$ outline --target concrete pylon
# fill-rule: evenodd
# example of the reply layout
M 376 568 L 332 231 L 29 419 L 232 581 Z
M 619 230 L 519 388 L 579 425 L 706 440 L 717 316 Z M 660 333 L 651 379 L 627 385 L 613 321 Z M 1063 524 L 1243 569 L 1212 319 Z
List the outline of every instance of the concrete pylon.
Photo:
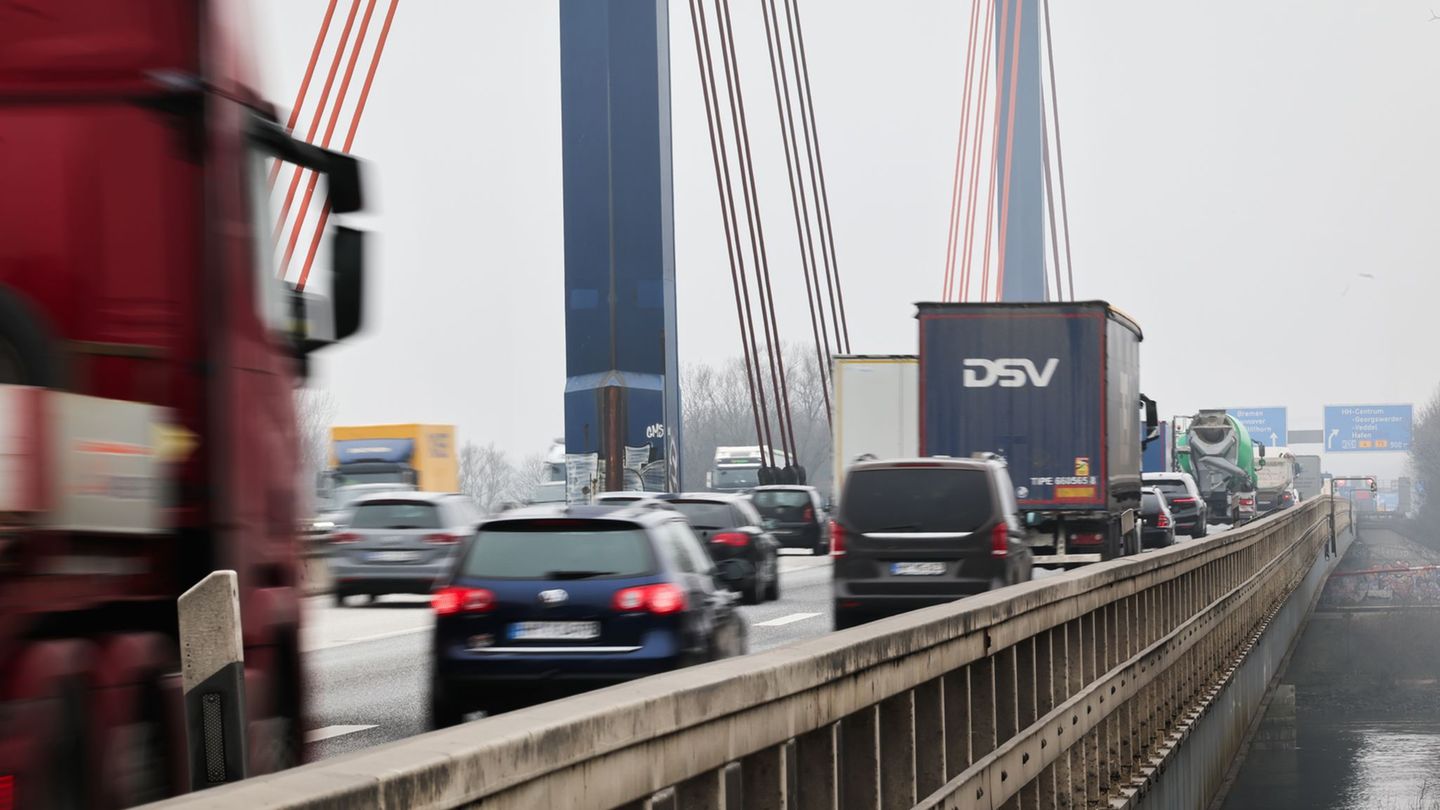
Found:
M 1000 106 L 996 195 L 1006 225 L 1001 301 L 1044 301 L 1046 290 L 1041 72 L 1039 33 L 1041 9 L 1040 0 L 995 0 L 996 72 Z M 1013 151 L 1008 177 L 1008 195 L 1006 164 L 1008 151 Z M 1013 93 L 1013 137 L 1010 132 Z

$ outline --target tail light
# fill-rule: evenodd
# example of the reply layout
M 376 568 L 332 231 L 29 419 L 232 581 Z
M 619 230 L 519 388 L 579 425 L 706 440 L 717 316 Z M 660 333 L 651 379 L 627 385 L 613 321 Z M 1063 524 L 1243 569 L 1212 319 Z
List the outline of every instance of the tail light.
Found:
M 1170 525 L 1170 518 L 1162 512 L 1157 518 L 1156 527 L 1159 528 L 1168 528 Z
M 1009 533 L 1007 524 L 1001 523 L 992 529 L 991 536 L 991 556 L 997 558 L 1003 558 L 1008 556 Z
M 1176 497 L 1171 499 L 1171 504 L 1188 505 L 1193 504 L 1197 502 L 1197 499 L 1192 497 Z
M 735 547 L 743 547 L 749 544 L 749 536 L 742 532 L 721 532 L 712 536 L 710 540 L 711 543 Z
M 1103 543 L 1105 536 L 1101 533 L 1076 533 L 1069 536 L 1069 543 L 1072 545 L 1099 545 Z
M 643 611 L 658 615 L 665 615 L 683 611 L 688 604 L 684 591 L 669 582 L 658 584 L 626 588 L 616 592 L 612 600 L 613 608 L 620 612 L 638 612 Z
M 813 507 L 809 506 L 804 508 L 803 516 L 803 520 L 808 521 L 806 522 L 813 520 L 815 515 Z
M 432 608 L 438 616 L 443 616 L 464 613 L 488 612 L 494 608 L 495 600 L 493 592 L 487 589 L 454 586 L 441 589 L 434 594 L 431 601 Z
M 358 534 L 353 532 L 342 532 L 331 535 L 330 542 L 340 544 L 347 543 L 351 543 L 359 541 L 362 537 Z
M 460 536 L 447 533 L 434 533 L 426 536 L 426 541 L 430 543 L 439 544 L 454 544 L 459 542 Z
M 830 523 L 831 531 L 830 550 L 832 558 L 846 555 L 845 542 L 845 532 L 838 522 L 832 520 Z
M 1248 498 L 1242 497 L 1238 499 L 1239 506 L 1255 506 L 1255 498 Z

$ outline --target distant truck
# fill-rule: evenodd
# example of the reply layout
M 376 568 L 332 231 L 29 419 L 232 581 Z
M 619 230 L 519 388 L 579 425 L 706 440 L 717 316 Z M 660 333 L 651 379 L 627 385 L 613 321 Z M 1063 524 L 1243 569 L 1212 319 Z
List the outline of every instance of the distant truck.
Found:
M 1153 440 L 1144 446 L 1142 454 L 1142 472 L 1146 473 L 1159 472 L 1171 472 L 1175 471 L 1173 450 L 1174 446 L 1174 434 L 1171 421 L 1161 421 L 1158 425 L 1158 433 Z
M 1192 418 L 1186 431 L 1177 442 L 1177 454 L 1182 471 L 1192 475 L 1208 505 L 1210 522 L 1238 524 L 1256 516 L 1257 471 L 1264 463 L 1265 445 L 1253 441 L 1244 425 L 1221 408 L 1201 411 Z
M 1256 507 L 1257 514 L 1262 515 L 1274 510 L 1294 505 L 1295 484 L 1298 468 L 1295 455 L 1285 448 L 1275 448 L 1267 453 L 1263 465 L 1257 470 Z
M 769 465 L 765 464 L 765 454 L 761 446 L 723 446 L 716 448 L 712 468 L 707 474 L 707 486 L 711 491 L 734 493 L 745 492 L 759 485 L 779 481 L 762 481 L 762 467 L 769 466 L 778 471 L 792 467 L 793 460 L 782 450 L 771 448 L 769 455 Z
M 860 461 L 915 457 L 919 455 L 918 444 L 918 357 L 913 355 L 835 355 L 832 360 L 833 410 L 833 493 L 841 492 L 846 469 Z
M 338 499 L 343 499 L 346 488 L 359 485 L 394 484 L 396 488 L 438 492 L 458 491 L 458 460 L 454 425 L 392 424 L 388 425 L 338 426 L 331 430 L 331 467 L 320 474 L 318 492 L 321 503 L 333 505 Z
M 1321 457 L 1317 455 L 1298 455 L 1294 457 L 1298 468 L 1295 478 L 1295 486 L 1301 498 L 1306 499 L 1318 496 L 1322 491 L 1323 486 L 1321 461 Z
M 1073 565 L 1137 553 L 1140 548 L 1141 444 L 1159 428 L 1154 403 L 1139 392 L 1139 326 L 1104 301 L 1055 303 L 919 304 L 919 455 L 965 457 L 980 453 L 998 453 L 1008 464 L 1019 512 L 1025 513 L 1037 565 Z

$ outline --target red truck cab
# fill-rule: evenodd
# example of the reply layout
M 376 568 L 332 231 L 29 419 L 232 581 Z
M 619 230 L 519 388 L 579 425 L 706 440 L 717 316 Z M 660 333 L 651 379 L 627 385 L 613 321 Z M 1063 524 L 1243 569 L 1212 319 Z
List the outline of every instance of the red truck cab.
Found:
M 274 272 L 267 168 L 277 158 L 324 174 L 336 215 L 361 208 L 358 164 L 353 159 L 293 140 L 257 93 L 243 0 L 67 0 L 0 4 L 0 783 L 0 808 L 124 807 L 184 790 L 186 785 L 175 597 L 214 569 L 238 571 L 244 637 L 251 772 L 258 773 L 294 765 L 301 759 L 304 710 L 299 648 L 300 604 L 296 502 L 298 452 L 292 390 L 305 374 L 307 353 L 358 330 L 361 314 L 361 234 L 334 228 L 329 301 L 298 292 Z

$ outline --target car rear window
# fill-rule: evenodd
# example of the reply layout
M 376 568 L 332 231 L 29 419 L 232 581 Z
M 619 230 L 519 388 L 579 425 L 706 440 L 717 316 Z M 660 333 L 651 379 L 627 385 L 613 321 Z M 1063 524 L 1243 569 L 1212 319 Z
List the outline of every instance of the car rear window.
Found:
M 1184 496 L 1188 496 L 1189 492 L 1185 484 L 1179 481 L 1159 481 L 1152 485 L 1167 496 L 1173 497 Z
M 644 529 L 630 523 L 610 521 L 538 520 L 505 522 L 488 525 L 479 532 L 467 552 L 461 571 L 462 576 L 501 579 L 577 579 L 634 577 L 655 573 L 651 542 Z
M 694 500 L 678 500 L 670 502 L 674 509 L 682 514 L 694 529 L 714 529 L 735 528 L 735 517 L 729 504 Z
M 1151 514 L 1155 514 L 1159 513 L 1161 509 L 1159 497 L 1153 491 L 1144 491 L 1142 494 L 1142 508 L 1145 513 Z
M 861 533 L 890 531 L 903 532 L 973 532 L 985 526 L 994 516 L 988 475 L 984 470 L 948 468 L 918 468 L 888 468 L 852 471 L 847 478 L 842 505 L 844 521 L 849 528 Z
M 810 494 L 802 490 L 761 490 L 752 493 L 752 503 L 764 513 L 780 508 L 801 508 L 811 505 Z
M 362 503 L 354 511 L 350 523 L 351 527 L 357 529 L 434 529 L 442 527 L 439 511 L 433 503 L 420 501 L 388 500 Z

